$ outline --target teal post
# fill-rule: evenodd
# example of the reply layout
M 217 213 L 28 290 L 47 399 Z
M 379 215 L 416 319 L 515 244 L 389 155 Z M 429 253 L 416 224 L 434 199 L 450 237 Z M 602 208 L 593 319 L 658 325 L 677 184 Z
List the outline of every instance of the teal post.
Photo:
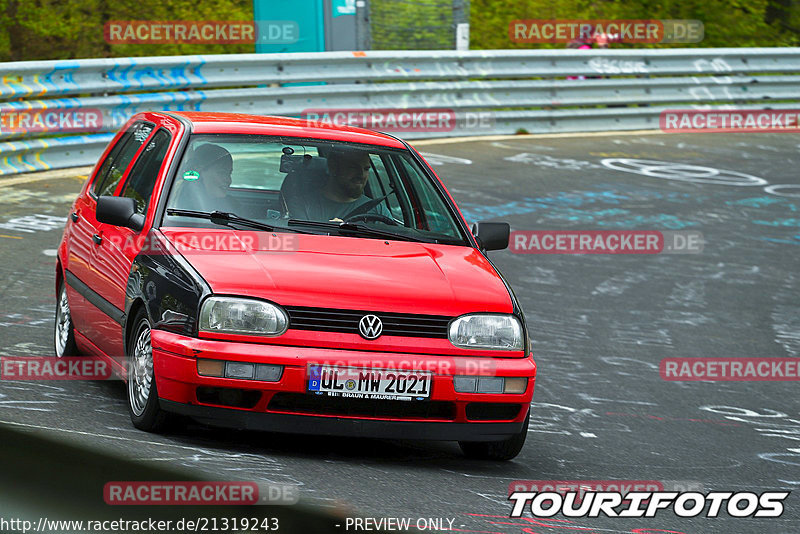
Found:
M 253 0 L 254 10 L 254 19 L 257 29 L 257 37 L 255 47 L 255 53 L 316 52 L 325 50 L 324 5 L 324 0 Z

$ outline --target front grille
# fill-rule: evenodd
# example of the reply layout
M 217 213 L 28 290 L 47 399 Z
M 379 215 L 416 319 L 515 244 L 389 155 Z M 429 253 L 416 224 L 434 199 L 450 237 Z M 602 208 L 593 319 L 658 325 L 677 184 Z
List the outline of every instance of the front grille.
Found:
M 295 393 L 276 393 L 272 398 L 268 406 L 269 411 L 285 412 L 307 414 L 407 419 L 455 420 L 455 406 L 452 402 L 434 401 L 410 401 L 375 399 L 359 399 Z
M 305 307 L 284 307 L 289 315 L 289 329 L 295 329 L 359 334 L 359 322 L 363 316 L 371 314 L 378 316 L 383 324 L 382 335 L 409 337 L 438 338 L 448 338 L 447 328 L 453 317 L 443 316 L 408 314 Z

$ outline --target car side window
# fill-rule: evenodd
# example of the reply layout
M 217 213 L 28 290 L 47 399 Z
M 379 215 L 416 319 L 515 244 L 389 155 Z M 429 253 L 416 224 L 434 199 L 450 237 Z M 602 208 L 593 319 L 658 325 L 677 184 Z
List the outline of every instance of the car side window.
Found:
M 129 174 L 121 194 L 122 197 L 133 198 L 136 202 L 136 212 L 142 215 L 146 212 L 155 184 L 160 169 L 170 144 L 171 136 L 166 130 L 160 129 L 153 136 L 134 164 Z
M 399 158 L 401 167 L 418 199 L 420 206 L 424 213 L 428 230 L 448 235 L 457 236 L 459 232 L 452 219 L 442 212 L 444 205 L 442 200 L 436 198 L 436 191 L 428 179 L 424 176 L 405 158 Z
M 96 196 L 107 195 L 112 195 L 129 165 L 139 149 L 149 136 L 153 129 L 154 124 L 139 122 L 133 125 L 120 140 L 106 159 L 98 173 L 93 191 Z
M 127 130 L 120 138 L 111 150 L 98 171 L 91 191 L 96 197 L 101 189 L 102 191 L 102 184 L 105 179 L 111 165 L 118 160 L 120 151 L 125 145 L 131 135 L 131 131 Z

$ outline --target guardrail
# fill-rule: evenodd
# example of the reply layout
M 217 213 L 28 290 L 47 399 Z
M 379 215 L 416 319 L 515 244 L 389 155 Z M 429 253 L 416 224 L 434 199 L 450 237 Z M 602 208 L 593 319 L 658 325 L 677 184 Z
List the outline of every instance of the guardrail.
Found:
M 725 49 L 561 50 L 341 52 L 160 57 L 0 63 L 0 117 L 14 112 L 59 111 L 94 109 L 103 115 L 101 123 L 94 134 L 53 136 L 53 132 L 28 133 L 0 126 L 0 175 L 92 164 L 112 135 L 131 115 L 144 110 L 218 111 L 297 116 L 310 109 L 447 109 L 455 115 L 457 127 L 453 130 L 400 132 L 406 138 L 514 133 L 520 129 L 532 133 L 659 128 L 659 113 L 665 109 L 723 106 L 742 108 L 796 108 L 800 103 L 800 48 L 733 48 Z

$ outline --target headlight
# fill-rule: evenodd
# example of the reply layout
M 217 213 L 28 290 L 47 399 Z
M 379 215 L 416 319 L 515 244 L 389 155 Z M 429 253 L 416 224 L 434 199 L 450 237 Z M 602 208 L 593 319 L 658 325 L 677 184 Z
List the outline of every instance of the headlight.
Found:
M 506 350 L 523 350 L 523 335 L 521 323 L 514 315 L 471 314 L 457 318 L 449 326 L 449 340 L 456 346 L 464 348 Z
M 288 326 L 288 318 L 285 312 L 279 307 L 268 302 L 250 299 L 226 297 L 211 297 L 205 300 L 201 308 L 199 326 L 200 331 L 215 333 L 227 333 L 249 335 L 277 336 L 284 333 Z

